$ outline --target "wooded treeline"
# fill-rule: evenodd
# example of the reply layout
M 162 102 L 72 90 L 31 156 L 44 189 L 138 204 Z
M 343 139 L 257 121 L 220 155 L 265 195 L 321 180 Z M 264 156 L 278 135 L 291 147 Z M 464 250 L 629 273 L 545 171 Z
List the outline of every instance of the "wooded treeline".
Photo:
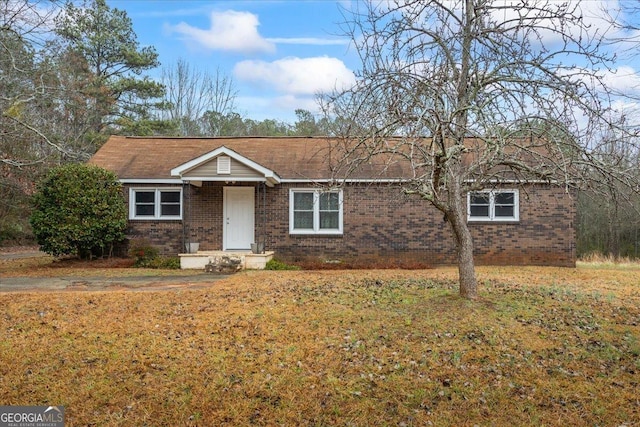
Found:
M 86 161 L 111 134 L 130 135 L 226 136 L 331 135 L 336 124 L 346 122 L 338 118 L 317 117 L 307 110 L 295 110 L 297 120 L 292 124 L 273 119 L 258 121 L 242 115 L 235 104 L 237 92 L 232 78 L 219 70 L 199 70 L 182 60 L 172 64 L 162 64 L 154 47 L 141 47 L 126 12 L 108 6 L 104 0 L 93 0 L 80 7 L 65 1 L 0 0 L 0 192 L 0 244 L 26 243 L 31 235 L 28 223 L 30 201 L 36 182 L 51 168 L 61 164 Z M 612 191 L 606 188 L 607 197 L 602 196 L 604 187 L 580 193 L 578 204 L 578 255 L 594 251 L 621 256 L 639 256 L 640 201 L 635 194 L 624 190 Z M 613 139 L 611 145 L 621 166 L 640 165 L 638 153 Z

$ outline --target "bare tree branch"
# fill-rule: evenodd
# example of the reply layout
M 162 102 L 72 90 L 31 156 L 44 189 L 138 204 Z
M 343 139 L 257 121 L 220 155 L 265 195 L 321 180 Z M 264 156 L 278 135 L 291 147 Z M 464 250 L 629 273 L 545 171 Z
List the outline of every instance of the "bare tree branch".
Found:
M 345 28 L 363 63 L 354 88 L 324 98 L 325 109 L 350 123 L 343 127 L 342 142 L 335 147 L 343 151 L 334 167 L 337 180 L 356 173 L 372 162 L 410 164 L 410 171 L 402 177 L 403 191 L 423 198 L 442 212 L 450 225 L 458 247 L 461 293 L 471 298 L 477 295 L 473 261 L 473 246 L 467 225 L 466 198 L 468 193 L 494 187 L 501 182 L 521 183 L 544 182 L 570 189 L 587 187 L 596 181 L 638 189 L 638 175 L 614 159 L 613 153 L 603 150 L 603 137 L 614 135 L 634 152 L 638 153 L 638 132 L 640 120 L 634 123 L 615 107 L 623 98 L 607 84 L 615 66 L 616 52 L 610 48 L 611 40 L 600 26 L 591 25 L 594 17 L 585 13 L 586 3 L 545 1 L 511 2 L 487 0 L 423 1 L 397 1 L 364 4 L 365 10 L 345 11 Z

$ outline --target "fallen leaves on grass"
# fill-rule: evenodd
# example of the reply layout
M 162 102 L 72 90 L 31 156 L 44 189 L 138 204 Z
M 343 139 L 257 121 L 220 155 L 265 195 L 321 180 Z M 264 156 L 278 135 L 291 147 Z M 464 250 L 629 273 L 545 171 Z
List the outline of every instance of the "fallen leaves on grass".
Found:
M 204 290 L 138 293 L 109 292 L 14 294 L 0 295 L 3 310 L 0 320 L 0 401 L 8 405 L 65 405 L 69 425 L 429 425 L 444 426 L 481 425 L 634 425 L 640 417 L 640 403 L 637 395 L 640 364 L 638 278 L 632 271 L 619 273 L 562 269 L 480 268 L 481 301 L 471 302 L 458 298 L 454 268 L 417 271 L 244 272 Z
M 134 258 L 110 258 L 90 260 L 82 260 L 74 258 L 65 258 L 57 259 L 47 255 L 39 255 L 37 256 L 14 259 L 0 259 L 0 277 L 94 277 L 99 276 L 105 278 L 141 276 L 181 276 L 202 274 L 199 270 L 162 269 L 144 268 L 133 268 Z

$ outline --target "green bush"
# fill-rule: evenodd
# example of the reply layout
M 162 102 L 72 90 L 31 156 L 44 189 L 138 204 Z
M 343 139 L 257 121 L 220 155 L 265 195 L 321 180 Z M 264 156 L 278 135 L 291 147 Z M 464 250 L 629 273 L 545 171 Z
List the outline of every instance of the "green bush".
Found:
M 290 265 L 285 263 L 281 261 L 274 258 L 267 262 L 265 266 L 265 270 L 300 270 L 300 266 Z
M 180 269 L 180 259 L 177 257 L 165 257 L 161 256 L 154 259 L 147 265 L 147 268 L 164 269 Z
M 123 240 L 127 222 L 127 214 L 121 185 L 113 173 L 93 165 L 79 164 L 69 164 L 53 168 L 40 183 L 33 198 L 34 208 L 30 221 L 36 240 L 43 251 L 54 256 L 67 255 L 75 255 L 84 259 L 96 256 L 103 256 L 111 250 L 114 244 Z

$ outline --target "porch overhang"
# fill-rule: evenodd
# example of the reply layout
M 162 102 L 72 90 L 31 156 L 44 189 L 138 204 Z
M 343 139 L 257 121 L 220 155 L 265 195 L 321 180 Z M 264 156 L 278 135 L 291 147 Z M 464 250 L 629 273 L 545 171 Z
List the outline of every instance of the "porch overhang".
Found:
M 202 182 L 263 182 L 270 187 L 281 183 L 281 178 L 272 170 L 263 166 L 244 156 L 224 146 L 222 146 L 214 150 L 191 160 L 171 170 L 171 176 L 175 177 L 183 182 L 189 182 L 195 185 L 201 185 Z M 228 170 L 223 173 L 210 166 L 215 160 L 222 156 L 228 157 L 232 162 Z

